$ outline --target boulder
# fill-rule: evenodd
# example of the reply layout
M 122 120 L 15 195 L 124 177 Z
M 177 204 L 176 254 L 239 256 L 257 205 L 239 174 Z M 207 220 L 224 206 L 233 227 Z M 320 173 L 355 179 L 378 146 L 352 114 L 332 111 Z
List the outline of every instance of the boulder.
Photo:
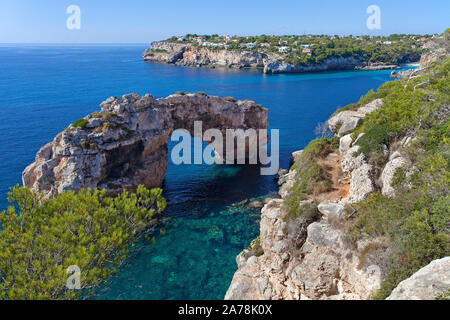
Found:
M 363 106 L 359 107 L 356 111 L 352 110 L 345 110 L 340 112 L 333 116 L 328 120 L 328 124 L 331 131 L 335 133 L 339 137 L 341 137 L 352 132 L 357 127 L 359 123 L 367 114 L 372 112 L 378 109 L 383 105 L 383 101 L 380 99 L 376 99 Z
M 338 137 L 342 137 L 345 135 L 347 135 L 353 132 L 353 130 L 357 127 L 361 120 L 361 118 L 352 118 L 347 121 L 343 122 L 337 134 Z
M 362 113 L 365 115 L 374 111 L 375 111 L 380 108 L 383 104 L 383 103 L 382 99 L 375 99 L 369 103 L 359 108 L 358 107 L 358 112 Z
M 346 153 L 350 148 L 352 145 L 352 134 L 348 134 L 340 138 L 339 149 L 340 154 L 342 155 Z
M 373 170 L 373 166 L 369 164 L 365 163 L 363 165 L 357 168 L 351 172 L 350 186 L 349 193 L 347 198 L 349 203 L 356 203 L 363 200 L 370 194 L 375 191 L 375 188 L 373 180 L 373 176 L 372 172 Z
M 355 146 L 351 147 L 343 156 L 341 160 L 341 167 L 344 172 L 349 173 L 357 168 L 361 166 L 366 162 L 364 154 L 361 153 L 356 156 L 353 155 L 358 152 L 359 148 L 358 144 Z
M 407 164 L 407 162 L 403 157 L 399 156 L 398 157 L 394 157 L 392 160 L 388 161 L 383 170 L 381 175 L 382 187 L 382 194 L 388 196 L 392 196 L 396 193 L 395 192 L 394 188 L 392 187 L 392 183 L 395 173 L 398 168 L 405 167 Z
M 340 112 L 332 117 L 328 120 L 328 124 L 331 131 L 335 133 L 338 133 L 339 129 L 347 123 L 349 123 L 349 124 L 345 126 L 351 127 L 353 123 L 358 121 L 363 118 L 364 118 L 364 114 L 357 111 L 355 111 L 345 110 Z
M 450 257 L 446 257 L 441 259 L 435 260 L 415 273 L 409 278 L 403 281 L 395 288 L 387 299 L 388 300 L 433 300 L 438 296 L 442 294 L 448 294 L 448 290 L 450 289 Z
M 291 154 L 289 165 L 292 166 L 298 159 L 303 152 L 303 150 L 299 150 L 294 152 Z
M 327 217 L 329 219 L 341 219 L 344 217 L 345 209 L 343 205 L 335 203 L 323 203 L 325 202 L 318 204 L 318 209 L 320 213 Z

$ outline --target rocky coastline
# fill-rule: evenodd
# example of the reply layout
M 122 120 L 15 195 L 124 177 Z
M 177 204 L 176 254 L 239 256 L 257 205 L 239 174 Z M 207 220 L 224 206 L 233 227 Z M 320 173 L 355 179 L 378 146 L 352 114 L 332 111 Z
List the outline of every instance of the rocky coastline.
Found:
M 375 167 L 362 154 L 356 155 L 359 147 L 351 137 L 359 121 L 383 105 L 382 99 L 377 99 L 353 111 L 341 111 L 329 119 L 329 127 L 339 139 L 339 149 L 327 156 L 343 175 L 339 178 L 337 187 L 341 192 L 315 195 L 304 201 L 300 205 L 307 208 L 315 203 L 319 203 L 313 217 L 298 217 L 293 221 L 286 218 L 288 214 L 286 202 L 296 181 L 297 170 L 294 165 L 288 170 L 280 169 L 278 176 L 279 198 L 268 199 L 261 211 L 260 236 L 236 257 L 237 269 L 225 297 L 226 300 L 286 300 L 362 300 L 371 299 L 386 275 L 385 262 L 388 253 L 382 246 L 383 238 L 364 239 L 352 244 L 343 227 L 354 212 L 352 205 L 366 198 L 379 187 L 384 195 L 391 197 L 396 194 L 392 185 L 395 171 L 398 167 L 407 167 L 408 161 L 404 155 L 405 149 L 416 137 L 408 136 L 394 146 L 385 150 L 388 161 L 381 170 Z M 392 293 L 388 299 L 432 299 L 450 287 L 450 258 L 434 261 L 400 284 Z M 303 149 L 292 153 L 291 164 L 295 163 L 301 156 Z M 373 244 L 380 244 L 380 248 L 367 253 L 367 248 L 377 246 Z M 439 271 L 439 275 L 432 274 Z
M 341 227 L 345 222 L 351 204 L 362 200 L 374 191 L 373 168 L 363 156 L 353 156 L 358 147 L 351 140 L 351 135 L 358 122 L 367 114 L 376 110 L 382 105 L 382 100 L 375 100 L 355 111 L 342 111 L 329 120 L 330 129 L 340 138 L 339 151 L 328 156 L 345 175 L 339 184 L 342 193 L 319 196 L 303 201 L 302 206 L 307 206 L 319 199 L 323 200 L 317 206 L 318 213 L 313 219 L 300 217 L 291 222 L 286 220 L 287 212 L 285 202 L 296 180 L 296 170 L 294 165 L 290 170 L 279 170 L 279 199 L 272 199 L 261 209 L 260 237 L 258 243 L 260 250 L 255 250 L 255 242 L 236 257 L 238 268 L 224 299 L 334 299 L 338 300 L 355 299 L 369 299 L 374 291 L 379 288 L 382 278 L 382 267 L 374 263 L 367 266 L 361 266 L 359 261 L 360 253 L 368 243 L 362 241 L 356 245 L 351 245 Z M 386 173 L 392 169 L 386 169 L 383 185 L 386 190 L 390 190 L 392 176 Z M 302 154 L 302 150 L 292 153 L 292 162 L 296 162 Z M 385 167 L 390 168 L 397 156 L 393 156 L 391 161 Z M 396 150 L 392 150 L 392 155 L 400 155 Z
M 379 98 L 362 105 L 358 104 L 338 111 L 327 121 L 329 128 L 338 140 L 338 147 L 321 160 L 331 181 L 333 190 L 311 195 L 298 204 L 303 213 L 294 219 L 289 217 L 289 198 L 299 180 L 298 172 L 305 163 L 301 163 L 304 150 L 299 150 L 292 153 L 289 170 L 280 169 L 278 176 L 279 196 L 266 201 L 261 211 L 260 236 L 236 257 L 237 269 L 224 299 L 229 300 L 253 299 L 260 300 L 348 300 L 371 299 L 382 284 L 387 275 L 387 260 L 391 249 L 383 244 L 387 240 L 380 236 L 351 241 L 346 231 L 347 222 L 356 211 L 353 206 L 377 191 L 390 199 L 396 196 L 394 182 L 397 169 L 402 168 L 407 176 L 414 166 L 406 155 L 409 148 L 417 139 L 417 133 L 412 131 L 388 146 L 382 145 L 383 162 L 381 166 L 368 159 L 360 150 L 358 142 L 366 133 L 355 136 L 354 131 L 367 115 L 383 107 L 384 101 Z M 392 300 L 431 300 L 450 292 L 450 257 L 445 257 L 431 262 L 408 278 L 398 284 L 387 299 Z M 430 53 L 422 57 L 419 68 L 399 74 L 400 79 L 411 79 L 424 73 L 430 68 L 430 63 L 449 55 L 448 46 L 438 46 Z M 444 111 L 438 113 L 442 123 L 448 116 L 448 107 L 443 106 Z
M 157 62 L 173 64 L 183 66 L 218 68 L 233 68 L 237 69 L 248 68 L 262 69 L 265 74 L 294 73 L 314 72 L 338 70 L 381 70 L 386 69 L 391 70 L 401 68 L 397 65 L 388 65 L 377 63 L 370 63 L 363 61 L 362 57 L 337 57 L 329 58 L 321 64 L 301 65 L 291 64 L 283 61 L 281 56 L 276 54 L 268 54 L 245 50 L 221 50 L 204 47 L 195 46 L 188 44 L 174 43 L 162 41 L 151 42 L 150 48 L 143 53 L 143 59 L 147 62 Z

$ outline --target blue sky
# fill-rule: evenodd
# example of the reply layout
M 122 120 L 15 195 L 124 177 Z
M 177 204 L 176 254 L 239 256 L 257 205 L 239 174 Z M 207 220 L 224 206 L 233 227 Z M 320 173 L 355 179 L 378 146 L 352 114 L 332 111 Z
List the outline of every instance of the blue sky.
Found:
M 144 43 L 186 33 L 209 34 L 251 35 L 260 34 L 366 34 L 373 35 L 397 33 L 440 33 L 450 26 L 450 0 L 368 0 L 317 0 L 313 1 L 293 0 L 225 0 L 172 0 L 168 1 L 140 0 L 14 0 L 0 0 L 0 43 Z M 367 17 L 366 8 L 373 3 L 381 8 L 381 30 L 369 30 L 366 26 Z M 81 9 L 81 30 L 67 30 L 66 25 L 67 15 L 66 8 L 70 5 L 78 5 Z

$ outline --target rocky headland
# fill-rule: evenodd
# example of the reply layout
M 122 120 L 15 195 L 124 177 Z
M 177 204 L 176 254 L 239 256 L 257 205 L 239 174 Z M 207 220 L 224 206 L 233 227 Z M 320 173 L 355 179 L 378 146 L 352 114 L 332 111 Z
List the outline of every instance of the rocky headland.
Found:
M 164 98 L 157 99 L 148 94 L 142 97 L 137 94 L 128 94 L 119 98 L 111 97 L 100 104 L 101 111 L 93 113 L 75 122 L 38 151 L 34 162 L 25 169 L 22 176 L 23 184 L 48 198 L 68 190 L 77 190 L 81 188 L 104 188 L 111 192 L 127 189 L 133 190 L 140 184 L 150 187 L 158 187 L 162 185 L 168 164 L 168 140 L 175 129 L 184 129 L 194 136 L 194 121 L 202 121 L 202 133 L 210 128 L 216 128 L 225 133 L 225 129 L 264 129 L 268 126 L 266 109 L 249 100 L 237 101 L 231 98 L 221 98 L 200 93 L 195 94 L 177 93 Z
M 337 70 L 368 70 L 397 69 L 401 66 L 389 64 L 366 62 L 362 56 L 336 57 L 327 58 L 324 62 L 315 64 L 294 64 L 284 61 L 281 55 L 274 53 L 267 54 L 243 49 L 241 50 L 220 50 L 212 48 L 195 46 L 189 44 L 175 43 L 163 41 L 151 42 L 150 48 L 143 53 L 144 60 L 148 62 L 158 62 L 174 64 L 182 66 L 201 67 L 208 67 L 213 68 L 220 67 L 241 69 L 242 68 L 257 68 L 262 69 L 264 73 L 268 74 L 287 73 L 298 73 Z

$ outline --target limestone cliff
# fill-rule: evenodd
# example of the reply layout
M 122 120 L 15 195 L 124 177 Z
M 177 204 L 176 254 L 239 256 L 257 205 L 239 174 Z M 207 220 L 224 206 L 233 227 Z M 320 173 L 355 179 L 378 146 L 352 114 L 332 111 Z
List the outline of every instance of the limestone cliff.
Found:
M 214 127 L 223 132 L 227 129 L 239 128 L 244 130 L 249 128 L 262 129 L 267 128 L 267 110 L 249 100 L 238 101 L 200 94 L 183 94 L 156 99 L 148 94 L 141 98 L 138 94 L 127 94 L 120 98 L 112 97 L 100 104 L 101 111 L 93 113 L 71 125 L 38 151 L 35 161 L 23 171 L 23 185 L 43 194 L 47 198 L 67 190 L 76 190 L 82 188 L 105 188 L 111 191 L 122 188 L 133 189 L 141 183 L 149 187 L 161 186 L 168 164 L 168 140 L 174 130 L 185 129 L 193 135 L 194 121 L 201 120 L 203 131 Z
M 267 59 L 267 55 L 248 51 L 240 51 L 218 50 L 203 47 L 165 42 L 152 42 L 150 49 L 143 53 L 143 57 L 145 61 L 163 62 L 186 66 L 203 67 L 201 66 L 210 67 L 248 68 L 264 68 L 264 60 Z
M 342 136 L 340 140 L 339 152 L 328 155 L 329 165 L 337 167 L 344 175 L 337 183 L 341 193 L 336 192 L 313 196 L 309 199 L 302 202 L 301 206 L 314 206 L 313 202 L 320 202 L 314 214 L 299 217 L 292 221 L 285 218 L 288 214 L 285 202 L 296 180 L 297 173 L 294 165 L 289 172 L 281 171 L 279 181 L 281 199 L 273 199 L 265 205 L 261 212 L 260 235 L 259 241 L 260 253 L 256 254 L 254 243 L 237 257 L 238 268 L 224 299 L 368 299 L 381 284 L 383 273 L 382 267 L 374 263 L 365 266 L 360 263 L 360 253 L 368 243 L 360 240 L 356 245 L 351 243 L 341 226 L 345 224 L 347 212 L 346 205 L 362 200 L 374 191 L 373 168 L 362 155 L 353 156 L 358 147 L 347 141 L 359 120 L 382 105 L 382 100 L 375 100 L 354 111 L 342 111 L 329 120 L 330 127 L 337 135 Z M 294 162 L 302 153 L 297 151 L 292 156 Z
M 150 48 L 143 53 L 144 60 L 150 62 L 162 62 L 185 66 L 204 67 L 253 68 L 261 68 L 266 74 L 312 72 L 332 70 L 341 70 L 362 69 L 366 70 L 389 69 L 395 69 L 399 67 L 395 65 L 374 64 L 363 61 L 363 57 L 336 57 L 330 58 L 320 64 L 302 65 L 293 64 L 283 61 L 283 57 L 276 53 L 268 54 L 245 50 L 237 50 L 213 49 L 205 47 L 194 46 L 190 44 L 174 43 L 161 41 L 151 43 Z

